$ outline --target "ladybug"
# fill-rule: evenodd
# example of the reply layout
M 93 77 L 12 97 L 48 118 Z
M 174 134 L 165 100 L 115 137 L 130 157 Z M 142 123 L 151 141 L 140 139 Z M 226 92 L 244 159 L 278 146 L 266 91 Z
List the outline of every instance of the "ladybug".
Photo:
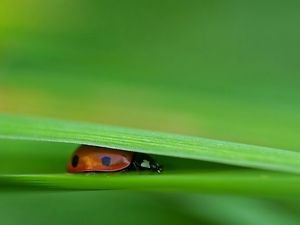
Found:
M 142 153 L 135 153 L 127 151 L 120 150 L 107 148 L 103 147 L 90 146 L 86 145 L 81 145 L 73 154 L 67 165 L 67 171 L 71 173 L 94 172 L 111 172 L 127 170 L 151 170 L 160 173 L 162 170 L 161 166 L 152 159 L 149 155 Z

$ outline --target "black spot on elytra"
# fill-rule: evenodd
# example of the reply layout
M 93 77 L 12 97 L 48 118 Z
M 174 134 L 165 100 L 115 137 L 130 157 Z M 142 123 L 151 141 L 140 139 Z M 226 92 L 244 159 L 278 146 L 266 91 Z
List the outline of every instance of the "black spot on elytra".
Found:
M 107 156 L 106 156 L 102 157 L 101 161 L 102 159 L 102 164 L 105 166 L 109 166 L 111 162 L 111 158 Z
M 76 155 L 74 155 L 72 159 L 72 163 L 71 161 L 72 167 L 76 168 L 74 167 L 77 167 L 79 161 L 79 157 Z

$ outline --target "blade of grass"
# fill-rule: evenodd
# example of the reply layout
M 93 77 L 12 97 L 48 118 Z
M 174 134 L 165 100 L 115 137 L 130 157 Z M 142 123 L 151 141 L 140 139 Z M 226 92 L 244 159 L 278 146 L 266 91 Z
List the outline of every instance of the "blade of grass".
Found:
M 0 189 L 5 190 L 12 190 L 16 189 L 27 190 L 83 190 L 123 190 L 164 191 L 187 192 L 214 193 L 239 194 L 266 196 L 296 196 L 300 195 L 300 180 L 299 176 L 291 174 L 281 174 L 270 172 L 241 172 L 232 171 L 228 172 L 201 173 L 166 174 L 157 175 L 151 174 L 97 174 L 91 175 L 81 174 L 77 175 L 69 174 L 13 175 L 0 175 Z
M 241 166 L 264 169 L 289 172 L 300 173 L 300 153 L 290 151 L 264 147 L 228 142 L 195 137 L 186 136 L 157 132 L 107 126 L 77 122 L 36 118 L 32 118 L 4 115 L 0 115 L 0 138 L 5 139 L 14 139 L 58 142 L 82 144 L 115 148 L 131 151 L 161 155 L 185 158 L 202 160 Z

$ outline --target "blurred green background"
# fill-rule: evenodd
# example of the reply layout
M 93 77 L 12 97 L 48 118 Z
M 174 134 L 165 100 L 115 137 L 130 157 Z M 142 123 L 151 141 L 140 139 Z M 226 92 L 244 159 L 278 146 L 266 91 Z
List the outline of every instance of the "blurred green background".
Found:
M 32 0 L 2 0 L 0 8 L 0 112 L 78 120 L 179 133 L 287 149 L 296 151 L 300 150 L 300 108 L 299 99 L 300 69 L 299 58 L 300 54 L 299 3 L 295 1 L 167 1 L 63 0 L 42 1 Z M 184 194 L 169 194 L 102 191 L 104 192 L 39 193 L 1 193 L 0 218 L 4 224 L 100 224 L 104 223 L 131 224 L 298 224 L 299 202 L 295 200 L 276 200 L 226 196 L 200 196 Z M 23 173 L 63 172 L 65 161 L 76 146 L 72 145 L 0 141 L 0 149 L 11 149 L 0 155 L 1 173 Z M 40 149 L 52 149 L 43 153 Z M 25 148 L 29 154 L 23 154 Z

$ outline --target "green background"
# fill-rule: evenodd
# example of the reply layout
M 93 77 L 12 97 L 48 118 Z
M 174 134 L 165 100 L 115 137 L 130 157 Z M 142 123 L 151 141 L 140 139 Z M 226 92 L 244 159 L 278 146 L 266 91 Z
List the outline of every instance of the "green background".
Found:
M 131 127 L 165 131 L 300 151 L 300 108 L 299 99 L 300 71 L 299 56 L 300 52 L 299 5 L 296 1 L 152 1 L 80 1 L 62 0 L 46 1 L 28 0 L 24 1 L 2 0 L 0 10 L 0 111 L 6 113 L 32 115 L 85 121 Z M 250 196 L 209 196 L 186 194 L 113 191 L 96 192 L 63 192 L 41 193 L 1 192 L 0 217 L 4 224 L 103 224 L 245 224 L 298 224 L 298 201 L 289 199 L 255 199 Z M 76 145 L 5 141 L 0 140 L 0 173 L 49 173 L 64 172 L 65 163 Z M 192 161 L 178 161 L 178 165 L 191 165 Z M 172 159 L 162 159 L 163 162 L 172 164 Z M 214 164 L 204 164 L 205 167 L 216 168 Z

